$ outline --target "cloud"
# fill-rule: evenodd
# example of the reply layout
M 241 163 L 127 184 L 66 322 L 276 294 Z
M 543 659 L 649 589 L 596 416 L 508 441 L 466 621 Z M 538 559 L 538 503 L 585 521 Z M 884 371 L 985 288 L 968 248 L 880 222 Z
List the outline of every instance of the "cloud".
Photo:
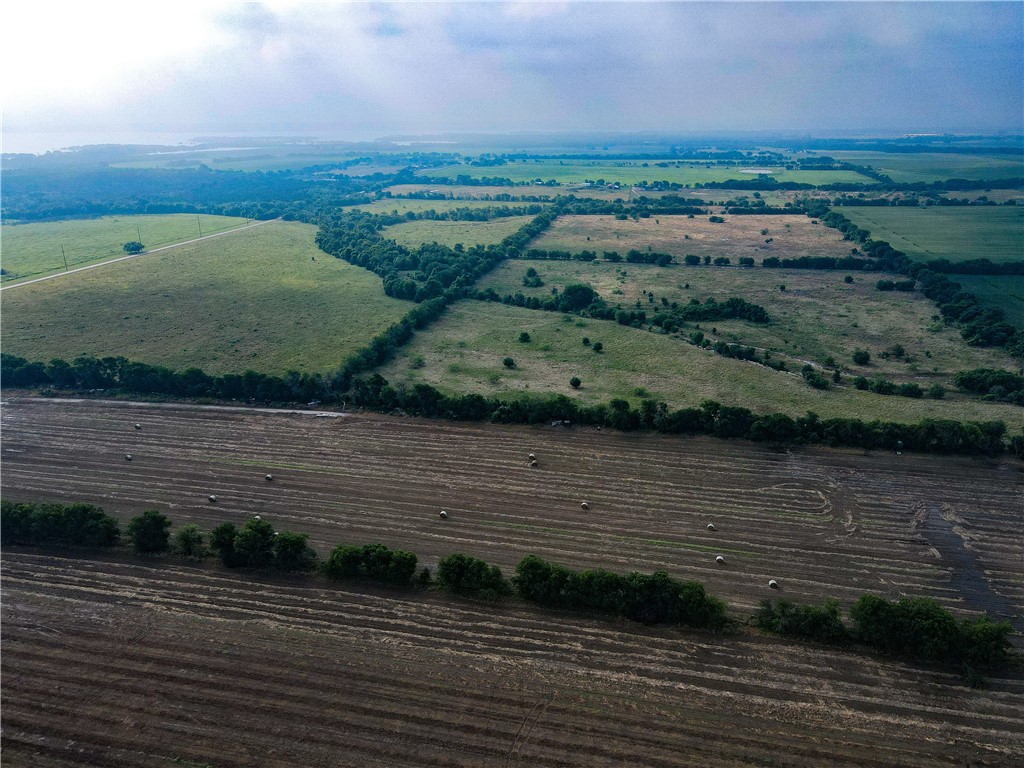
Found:
M 302 2 L 157 4 L 84 3 L 59 16 L 46 3 L 19 4 L 4 15 L 5 126 L 21 130 L 130 125 L 137 130 L 370 132 L 462 130 L 670 130 L 984 127 L 1022 130 L 1023 6 L 1017 3 L 311 3 Z

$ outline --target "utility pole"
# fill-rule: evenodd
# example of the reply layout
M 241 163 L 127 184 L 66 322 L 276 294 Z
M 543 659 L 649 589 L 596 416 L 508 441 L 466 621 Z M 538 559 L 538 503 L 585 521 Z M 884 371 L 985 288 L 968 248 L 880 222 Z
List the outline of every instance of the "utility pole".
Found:
M 137 223 L 137 228 L 138 242 L 142 242 L 140 229 L 138 224 Z
M 65 271 L 69 271 L 65 253 L 63 245 L 61 244 L 60 246 L 65 266 Z
M 199 236 L 202 237 L 201 224 L 201 222 L 199 217 L 197 214 L 197 223 L 199 230 Z

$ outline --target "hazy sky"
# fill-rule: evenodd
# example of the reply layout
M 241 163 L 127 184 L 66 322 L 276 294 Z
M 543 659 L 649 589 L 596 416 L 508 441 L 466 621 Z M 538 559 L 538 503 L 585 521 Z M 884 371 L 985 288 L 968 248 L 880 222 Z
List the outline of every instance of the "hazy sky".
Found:
M 143 131 L 212 133 L 241 131 L 371 135 L 400 132 L 544 130 L 755 130 L 759 129 L 1024 130 L 1024 3 L 810 3 L 454 3 L 166 2 L 160 0 L 52 2 L 18 0 L 0 10 L 0 54 L 5 132 Z

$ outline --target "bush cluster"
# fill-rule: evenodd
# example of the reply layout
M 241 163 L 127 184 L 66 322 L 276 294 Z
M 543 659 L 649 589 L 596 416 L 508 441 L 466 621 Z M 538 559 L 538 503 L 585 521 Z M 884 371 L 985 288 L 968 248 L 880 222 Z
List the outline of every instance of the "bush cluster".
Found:
M 113 547 L 119 543 L 120 529 L 116 519 L 108 515 L 100 508 L 90 504 L 78 503 L 67 505 L 56 503 L 18 503 L 3 499 L 0 503 L 0 536 L 5 544 L 14 544 L 52 546 L 66 546 L 96 548 Z
M 233 523 L 225 522 L 214 528 L 210 535 L 210 548 L 215 551 L 226 567 L 271 568 L 286 571 L 300 571 L 311 570 L 316 566 L 317 554 L 308 544 L 308 535 L 285 531 L 277 532 L 269 522 L 254 517 L 239 529 Z
M 462 554 L 451 554 L 441 559 L 438 564 L 437 573 L 438 584 L 446 590 L 456 594 L 491 600 L 511 593 L 511 586 L 497 566 L 490 565 L 483 560 Z
M 333 549 L 321 569 L 326 576 L 338 580 L 357 579 L 379 582 L 397 586 L 409 585 L 416 571 L 417 563 L 417 556 L 410 552 L 399 550 L 392 550 L 382 544 L 371 544 L 362 546 L 340 545 Z
M 666 623 L 720 629 L 726 625 L 725 603 L 707 594 L 700 583 L 693 581 L 679 581 L 660 571 L 652 574 L 632 573 L 621 575 L 602 570 L 575 571 L 560 565 L 547 562 L 534 554 L 522 559 L 517 566 L 514 581 L 517 590 L 524 599 L 550 607 L 577 610 L 590 610 L 628 618 L 645 624 Z

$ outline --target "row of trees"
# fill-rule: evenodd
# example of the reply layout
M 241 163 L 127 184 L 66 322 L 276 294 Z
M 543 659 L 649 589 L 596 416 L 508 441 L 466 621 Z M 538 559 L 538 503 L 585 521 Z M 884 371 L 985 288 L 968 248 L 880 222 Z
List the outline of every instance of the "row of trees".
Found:
M 524 600 L 552 608 L 620 616 L 647 624 L 674 624 L 718 630 L 728 626 L 726 603 L 708 594 L 700 582 L 676 580 L 664 572 L 619 574 L 600 569 L 577 571 L 530 554 L 519 562 L 510 583 L 498 567 L 464 554 L 450 554 L 438 561 L 437 585 L 456 595 L 492 600 L 517 592 Z M 983 619 L 959 621 L 931 599 L 904 599 L 894 603 L 872 595 L 863 595 L 851 609 L 852 629 L 846 626 L 834 601 L 821 607 L 798 605 L 786 600 L 764 601 L 752 622 L 765 631 L 839 644 L 856 641 L 906 659 L 986 669 L 1005 664 L 1009 658 L 1011 625 Z M 377 582 L 394 587 L 412 587 L 418 562 L 416 554 L 378 544 L 360 546 L 338 545 L 321 564 L 304 534 L 275 530 L 270 523 L 255 515 L 240 528 L 227 521 L 210 531 L 209 546 L 225 567 L 307 572 L 316 569 L 329 579 Z M 0 531 L 6 544 L 100 548 L 116 546 L 121 540 L 118 522 L 94 505 L 10 502 L 0 501 Z M 132 518 L 126 528 L 135 552 L 160 553 L 172 549 L 171 520 L 154 509 Z M 174 533 L 173 548 L 182 555 L 202 558 L 207 552 L 201 530 L 189 524 Z M 431 584 L 431 573 L 424 567 L 416 581 L 421 587 Z
M 954 382 L 960 389 L 980 395 L 984 398 L 1014 403 L 1020 405 L 1024 405 L 1024 376 L 1000 369 L 973 369 L 973 370 L 958 372 L 954 377 Z
M 524 599 L 552 608 L 593 611 L 623 617 L 647 624 L 668 623 L 721 630 L 727 623 L 725 603 L 705 592 L 703 585 L 695 581 L 678 581 L 662 571 L 651 574 L 631 573 L 622 575 L 599 569 L 579 571 L 545 561 L 531 554 L 518 563 L 513 581 L 518 592 Z
M 905 598 L 894 602 L 878 596 L 865 594 L 850 609 L 850 627 L 843 621 L 838 602 L 827 600 L 823 606 L 803 605 L 784 599 L 763 601 L 752 622 L 762 630 L 832 644 L 860 643 L 890 655 L 911 660 L 959 667 L 973 683 L 978 669 L 990 669 L 1005 665 L 1010 658 L 1012 625 L 1008 622 L 995 622 L 986 617 L 959 620 L 934 600 L 926 598 Z

